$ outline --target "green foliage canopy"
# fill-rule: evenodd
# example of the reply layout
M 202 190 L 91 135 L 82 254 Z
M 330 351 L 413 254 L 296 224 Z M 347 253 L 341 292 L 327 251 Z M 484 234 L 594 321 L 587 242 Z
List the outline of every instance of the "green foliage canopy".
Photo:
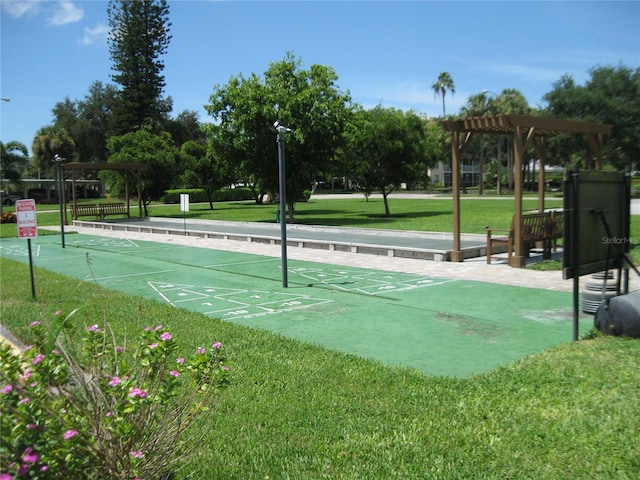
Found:
M 142 193 L 145 210 L 147 216 L 147 206 L 149 202 L 160 198 L 167 189 L 171 188 L 175 178 L 175 158 L 176 148 L 168 132 L 162 132 L 158 134 L 153 133 L 151 127 L 147 127 L 119 136 L 109 137 L 108 148 L 111 153 L 108 163 L 144 163 L 148 167 L 142 181 Z M 113 171 L 102 171 L 99 176 L 110 184 L 114 193 L 121 194 L 124 190 L 124 179 L 120 174 Z
M 336 83 L 338 78 L 333 68 L 314 64 L 308 70 L 303 69 L 301 60 L 289 51 L 282 61 L 270 64 L 262 79 L 254 73 L 247 78 L 240 75 L 232 78 L 226 86 L 216 86 L 205 109 L 217 121 L 207 127 L 213 153 L 241 176 L 252 176 L 253 183 L 262 191 L 273 193 L 278 192 L 278 171 L 276 135 L 271 128 L 276 119 L 293 130 L 286 137 L 286 185 L 289 220 L 292 221 L 294 204 L 319 176 L 328 169 L 344 140 L 343 133 L 351 114 L 351 102 L 350 95 L 339 90 Z
M 383 108 L 379 106 L 373 109 L 358 111 L 349 127 L 349 151 L 355 166 L 356 183 L 368 194 L 376 190 L 383 194 L 386 216 L 391 215 L 386 197 L 396 189 L 400 188 L 402 182 L 415 182 L 427 168 L 425 124 L 423 120 L 413 112 L 404 113 L 400 110 Z
M 571 76 L 566 75 L 556 82 L 552 91 L 543 96 L 548 105 L 547 113 L 553 117 L 611 124 L 615 127 L 605 141 L 605 159 L 615 167 L 621 169 L 632 165 L 640 156 L 640 81 L 640 68 L 633 69 L 622 66 L 616 67 L 598 67 L 590 71 L 590 78 L 584 86 L 577 85 Z M 584 139 L 574 136 L 564 135 L 550 141 L 550 146 L 555 155 L 570 161 L 581 161 L 587 166 L 591 165 Z

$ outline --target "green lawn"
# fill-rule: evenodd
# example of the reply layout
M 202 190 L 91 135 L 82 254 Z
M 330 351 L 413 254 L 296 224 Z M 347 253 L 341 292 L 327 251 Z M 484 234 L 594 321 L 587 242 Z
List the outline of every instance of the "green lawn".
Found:
M 36 267 L 37 301 L 32 301 L 28 265 L 1 258 L 0 297 L 2 308 L 2 323 L 28 343 L 28 323 L 52 318 L 58 309 L 64 314 L 80 307 L 73 319 L 79 327 L 100 321 L 105 310 L 117 336 L 137 334 L 143 326 L 161 323 L 171 330 L 185 355 L 202 344 L 223 341 L 232 371 L 231 384 L 219 392 L 217 408 L 203 426 L 207 432 L 187 470 L 194 473 L 190 478 L 215 479 L 438 479 L 632 479 L 640 469 L 640 342 L 601 336 L 560 346 L 485 375 L 462 379 L 430 377 L 408 369 L 387 367 L 379 363 L 285 338 L 265 331 L 243 327 L 156 302 L 108 291 Z

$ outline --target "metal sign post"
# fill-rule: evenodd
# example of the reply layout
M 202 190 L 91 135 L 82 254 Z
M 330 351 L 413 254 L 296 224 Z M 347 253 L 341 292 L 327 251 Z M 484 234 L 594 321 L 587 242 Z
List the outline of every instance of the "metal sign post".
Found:
M 35 301 L 36 297 L 34 275 L 32 254 L 31 239 L 37 237 L 37 225 L 35 200 L 31 199 L 25 199 L 23 200 L 19 200 L 15 203 L 18 232 L 19 238 L 26 238 L 28 245 L 29 262 L 31 281 L 32 299 Z
M 184 230 L 186 236 L 186 212 L 189 212 L 189 194 L 180 194 L 180 205 L 181 211 L 183 212 Z

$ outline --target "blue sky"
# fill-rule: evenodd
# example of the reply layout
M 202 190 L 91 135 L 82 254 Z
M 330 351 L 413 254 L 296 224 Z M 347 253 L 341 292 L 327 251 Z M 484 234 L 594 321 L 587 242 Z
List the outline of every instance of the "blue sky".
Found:
M 447 113 L 456 113 L 470 95 L 486 90 L 497 93 L 506 88 L 516 88 L 524 94 L 531 106 L 543 106 L 542 97 L 563 74 L 569 74 L 581 85 L 589 78 L 588 70 L 598 66 L 640 67 L 640 2 L 590 1 L 555 2 L 369 1 L 219 1 L 169 0 L 172 40 L 165 58 L 166 94 L 173 98 L 174 115 L 186 109 L 198 111 L 203 122 L 211 120 L 203 109 L 216 84 L 226 84 L 232 75 L 263 74 L 269 63 L 283 59 L 287 51 L 293 51 L 308 66 L 315 63 L 332 66 L 339 77 L 338 86 L 350 92 L 353 100 L 368 108 L 379 104 L 434 116 L 442 115 L 441 99 L 435 97 L 431 87 L 441 71 L 450 71 L 456 87 L 455 95 L 446 97 Z M 0 0 L 1 55 L 0 60 L 0 96 L 11 100 L 0 104 L 0 139 L 4 142 L 18 140 L 30 148 L 36 130 L 53 122 L 51 111 L 57 101 L 83 99 L 93 81 L 111 82 L 111 62 L 106 41 L 108 20 L 105 1 L 20 1 Z

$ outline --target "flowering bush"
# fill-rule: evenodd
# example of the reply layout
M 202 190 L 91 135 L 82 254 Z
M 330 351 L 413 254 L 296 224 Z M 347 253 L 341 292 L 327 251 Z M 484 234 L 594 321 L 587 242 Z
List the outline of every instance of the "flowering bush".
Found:
M 228 369 L 223 363 L 221 342 L 217 342 L 207 349 L 200 347 L 189 360 L 176 355 L 177 346 L 171 333 L 162 326 L 146 327 L 135 345 L 118 344 L 108 324 L 88 326 L 79 347 L 35 321 L 31 326 L 38 341 L 21 354 L 16 356 L 7 345 L 0 346 L 0 398 L 2 402 L 0 458 L 0 480 L 28 477 L 34 479 L 169 479 L 189 450 L 186 444 L 195 441 L 203 431 L 193 427 L 194 421 L 211 410 L 215 388 L 225 382 Z

